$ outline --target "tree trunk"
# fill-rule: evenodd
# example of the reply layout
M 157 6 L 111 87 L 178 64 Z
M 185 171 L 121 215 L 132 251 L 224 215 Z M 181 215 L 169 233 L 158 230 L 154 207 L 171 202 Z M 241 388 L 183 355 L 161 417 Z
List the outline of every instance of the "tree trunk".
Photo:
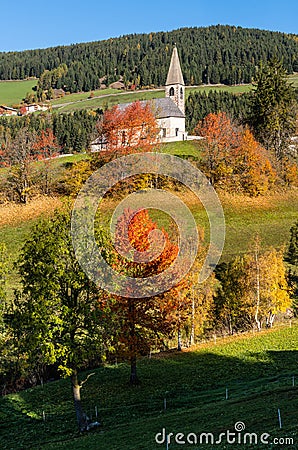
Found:
M 257 325 L 258 331 L 260 331 L 262 326 L 261 322 L 259 319 L 260 299 L 260 271 L 258 255 L 258 250 L 257 248 L 255 252 L 256 270 L 256 306 L 255 317 L 255 321 Z
M 77 372 L 78 371 L 74 370 L 71 376 L 71 380 L 73 393 L 74 403 L 77 421 L 78 423 L 79 432 L 82 432 L 87 431 L 88 421 L 88 419 L 82 408 L 80 392 L 81 388 L 81 386 L 78 381 L 78 377 Z
M 195 306 L 194 293 L 192 290 L 192 307 L 191 324 L 191 332 L 190 341 L 190 345 L 194 345 L 195 341 Z
M 266 325 L 268 329 L 269 327 L 272 328 L 275 317 L 275 316 L 276 315 L 271 312 L 270 311 L 266 320 Z
M 177 349 L 178 351 L 182 351 L 182 347 L 181 334 L 180 326 L 179 325 L 178 332 L 178 342 Z
M 139 384 L 139 380 L 137 374 L 137 360 L 136 355 L 132 355 L 130 359 L 131 370 L 130 377 L 130 383 L 131 385 L 135 385 Z

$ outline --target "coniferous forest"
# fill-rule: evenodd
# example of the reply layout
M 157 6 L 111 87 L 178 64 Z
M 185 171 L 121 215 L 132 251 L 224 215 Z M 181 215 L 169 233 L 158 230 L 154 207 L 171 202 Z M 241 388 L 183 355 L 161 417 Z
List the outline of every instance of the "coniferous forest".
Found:
M 0 53 L 0 80 L 24 79 L 28 77 L 41 77 L 45 85 L 50 84 L 52 88 L 61 88 L 70 92 L 88 91 L 100 87 L 101 83 L 108 84 L 121 78 L 126 83 L 131 83 L 139 86 L 164 85 L 173 45 L 176 43 L 178 47 L 186 85 L 195 85 L 203 83 L 212 83 L 235 84 L 250 83 L 254 78 L 261 63 L 275 57 L 282 62 L 288 73 L 298 72 L 298 36 L 284 33 L 230 26 L 217 25 L 205 28 L 183 28 L 169 32 L 161 32 L 146 34 L 133 34 L 102 41 L 18 52 Z M 49 86 L 39 86 L 44 88 Z

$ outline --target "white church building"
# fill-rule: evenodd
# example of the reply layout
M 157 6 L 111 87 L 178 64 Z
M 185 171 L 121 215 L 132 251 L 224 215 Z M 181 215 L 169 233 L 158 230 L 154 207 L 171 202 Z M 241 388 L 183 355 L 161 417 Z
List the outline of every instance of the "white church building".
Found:
M 160 129 L 160 138 L 161 142 L 172 142 L 186 140 L 187 136 L 185 129 L 185 86 L 176 45 L 175 45 L 172 53 L 170 65 L 165 86 L 165 98 L 161 98 L 141 101 L 141 105 L 150 104 L 152 110 L 156 117 L 158 125 Z M 120 110 L 127 109 L 125 108 L 132 103 L 118 104 Z
M 163 142 L 179 141 L 187 139 L 187 135 L 185 131 L 185 86 L 180 64 L 177 48 L 175 45 L 173 50 L 165 87 L 165 98 L 157 99 L 153 100 L 153 107 L 156 112 L 157 121 L 160 128 L 160 137 Z
M 140 101 L 141 105 L 150 104 L 152 110 L 157 119 L 157 123 L 160 129 L 159 137 L 161 142 L 169 142 L 182 141 L 187 139 L 187 134 L 185 130 L 185 86 L 176 45 L 173 48 L 169 70 L 167 76 L 165 87 L 165 98 L 161 98 L 149 100 Z M 106 147 L 106 142 L 97 138 L 91 145 L 93 151 L 100 151 Z M 118 105 L 119 110 L 124 110 L 133 103 L 123 103 Z

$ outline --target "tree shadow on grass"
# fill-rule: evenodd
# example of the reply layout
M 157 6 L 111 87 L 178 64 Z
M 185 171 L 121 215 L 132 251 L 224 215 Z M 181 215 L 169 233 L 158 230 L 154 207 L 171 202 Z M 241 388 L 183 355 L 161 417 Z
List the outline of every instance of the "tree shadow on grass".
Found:
M 174 353 L 164 358 L 143 359 L 139 363 L 139 373 L 142 383 L 137 389 L 128 387 L 129 366 L 124 365 L 100 367 L 84 387 L 83 395 L 85 407 L 98 405 L 100 418 L 103 425 L 102 431 L 109 436 L 110 430 L 116 428 L 120 437 L 122 432 L 122 449 L 138 448 L 135 444 L 140 438 L 141 429 L 137 424 L 140 420 L 149 434 L 158 431 L 164 420 L 164 424 L 179 429 L 179 424 L 187 430 L 195 426 L 217 432 L 227 427 L 231 427 L 242 418 L 252 430 L 265 430 L 278 429 L 277 413 L 278 405 L 282 408 L 285 422 L 285 430 L 291 430 L 296 423 L 298 404 L 298 350 L 264 350 L 256 351 L 248 348 L 238 357 L 207 351 Z M 47 385 L 2 398 L 0 404 L 1 448 L 12 450 L 42 448 L 45 442 L 66 441 L 77 438 L 75 418 L 69 382 L 59 381 Z M 128 426 L 132 427 L 136 424 L 132 435 L 128 439 L 125 430 Z M 42 415 L 43 410 L 52 412 L 44 421 Z M 141 448 L 150 450 L 154 447 L 148 445 Z M 92 446 L 87 448 L 110 448 L 108 447 Z

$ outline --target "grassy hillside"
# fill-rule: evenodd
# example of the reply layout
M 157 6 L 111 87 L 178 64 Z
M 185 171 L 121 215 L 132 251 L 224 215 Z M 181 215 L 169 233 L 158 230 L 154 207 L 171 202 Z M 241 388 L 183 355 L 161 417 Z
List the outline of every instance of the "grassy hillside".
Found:
M 280 193 L 272 193 L 254 199 L 243 195 L 233 195 L 223 192 L 218 192 L 224 209 L 226 224 L 226 237 L 222 261 L 227 261 L 235 256 L 246 252 L 250 243 L 257 234 L 260 236 L 263 248 L 273 247 L 278 248 L 288 244 L 289 238 L 289 230 L 297 219 L 298 199 L 298 190 L 294 189 Z M 25 205 L 0 205 L 0 241 L 5 243 L 12 260 L 16 260 L 23 243 L 30 234 L 30 231 L 40 216 L 50 214 L 60 203 L 59 198 L 41 197 Z M 209 237 L 209 225 L 207 216 L 204 209 L 193 195 L 181 193 L 180 197 L 189 207 L 193 214 L 198 225 L 205 229 L 206 243 Z M 200 151 L 197 143 L 193 141 L 186 141 L 163 145 L 162 152 L 184 157 L 199 157 Z M 60 158 L 55 161 L 53 168 L 56 178 L 63 173 L 65 164 L 86 157 L 81 154 L 73 156 Z M 9 292 L 12 293 L 17 280 L 13 267 L 8 278 L 9 284 Z M 118 201 L 110 201 L 104 206 L 107 219 L 117 205 Z M 162 226 L 166 226 L 166 216 L 157 214 L 155 218 Z M 1 169 L 0 175 L 5 176 L 6 169 Z
M 58 108 L 59 111 L 66 112 L 71 112 L 80 109 L 91 109 L 111 107 L 116 104 L 136 101 L 137 100 L 148 100 L 156 98 L 163 98 L 165 94 L 163 89 L 154 89 L 154 90 L 127 92 L 125 91 L 121 92 L 113 90 L 114 92 L 110 94 L 104 92 L 109 90 L 99 91 L 95 91 L 95 97 L 91 99 L 88 99 L 90 93 L 86 94 L 72 94 L 65 97 L 51 102 L 55 109 Z M 206 86 L 190 87 L 186 88 L 186 97 L 192 92 L 196 92 L 196 91 L 209 93 L 210 90 L 231 92 L 236 94 L 241 93 L 248 92 L 252 89 L 252 85 L 227 86 L 223 85 L 217 85 L 211 86 Z
M 116 104 L 140 100 L 164 97 L 164 89 L 155 89 L 151 91 L 139 91 L 131 92 L 121 91 L 114 89 L 107 88 L 107 89 L 93 91 L 94 97 L 89 100 L 90 92 L 74 93 L 58 99 L 51 101 L 53 108 L 63 112 L 69 112 L 80 109 L 94 109 L 104 107 L 110 107 Z M 26 95 L 37 84 L 37 80 L 26 80 L 24 81 L 0 81 L 0 104 L 11 106 L 14 104 L 19 104 Z M 186 97 L 192 92 L 210 92 L 210 90 L 231 92 L 237 94 L 248 92 L 252 89 L 252 84 L 246 84 L 237 86 L 217 85 L 205 85 L 194 87 L 186 87 Z M 296 87 L 298 87 L 298 74 L 289 76 L 289 81 Z
M 100 450 L 154 450 L 167 448 L 155 442 L 155 435 L 165 428 L 167 433 L 213 433 L 216 437 L 227 430 L 233 432 L 235 423 L 244 422 L 247 433 L 270 434 L 270 442 L 275 438 L 295 438 L 295 445 L 269 447 L 265 446 L 245 446 L 245 448 L 276 448 L 297 449 L 298 437 L 297 419 L 298 397 L 298 379 L 297 360 L 298 324 L 286 324 L 274 330 L 219 340 L 215 343 L 203 344 L 191 350 L 180 353 L 156 354 L 150 359 L 145 357 L 139 364 L 140 386 L 132 388 L 128 386 L 129 367 L 122 363 L 115 366 L 107 365 L 94 371 L 95 375 L 89 379 L 82 391 L 84 408 L 94 420 L 96 406 L 101 427 L 90 434 L 80 436 L 75 432 L 76 426 L 70 389 L 69 380 L 56 381 L 0 399 L 0 422 L 2 429 L 0 440 L 0 448 L 7 450 L 31 449 Z M 223 446 L 204 446 L 183 445 L 184 449 L 199 448 L 230 448 Z M 278 408 L 282 414 L 283 430 L 279 429 Z M 177 449 L 182 447 L 174 442 L 168 448 Z M 234 444 L 232 448 L 243 449 L 243 445 Z
M 37 85 L 37 80 L 26 80 L 24 81 L 0 81 L 0 105 L 13 106 L 11 105 L 19 104 L 28 92 L 32 91 L 32 88 Z

